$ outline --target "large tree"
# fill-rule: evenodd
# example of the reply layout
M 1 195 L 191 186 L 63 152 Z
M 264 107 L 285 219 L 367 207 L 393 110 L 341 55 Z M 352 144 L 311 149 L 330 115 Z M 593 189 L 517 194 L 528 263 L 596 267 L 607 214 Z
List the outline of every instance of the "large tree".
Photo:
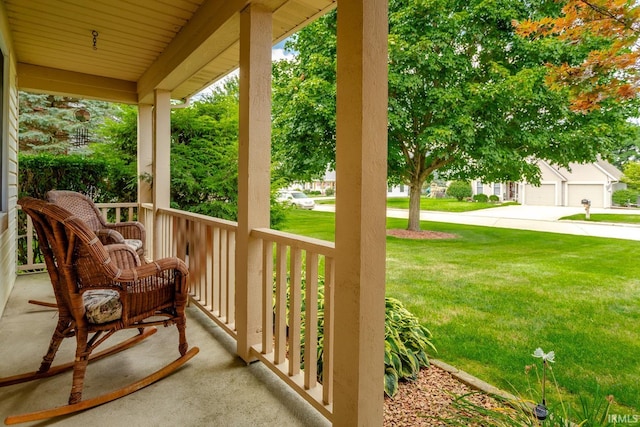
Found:
M 517 36 L 514 25 L 516 20 L 560 13 L 560 7 L 552 2 L 532 2 L 520 0 L 470 1 L 446 0 L 390 0 L 389 24 L 389 180 L 410 185 L 409 230 L 419 230 L 419 200 L 423 184 L 436 173 L 444 178 L 477 178 L 489 183 L 525 179 L 534 183 L 540 181 L 535 159 L 543 159 L 558 165 L 595 160 L 598 154 L 610 152 L 620 135 L 630 132 L 626 118 L 638 113 L 631 99 L 608 98 L 602 101 L 602 108 L 576 112 L 570 108 L 576 87 L 552 87 L 547 83 L 548 68 L 545 64 L 584 61 L 590 50 L 583 45 L 577 47 L 556 37 L 537 38 Z M 334 33 L 336 15 L 331 14 L 302 30 L 288 46 L 299 54 L 295 59 L 277 64 L 274 74 L 274 155 L 282 171 L 299 179 L 322 173 L 327 164 L 333 164 L 335 125 L 330 119 L 335 113 L 335 44 L 329 35 Z

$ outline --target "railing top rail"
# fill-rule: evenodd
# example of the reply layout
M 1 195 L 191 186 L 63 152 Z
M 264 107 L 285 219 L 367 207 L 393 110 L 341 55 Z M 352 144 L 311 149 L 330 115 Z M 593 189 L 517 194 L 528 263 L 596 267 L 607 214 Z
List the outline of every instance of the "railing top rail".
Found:
M 235 231 L 237 228 L 237 222 L 216 218 L 204 215 L 180 210 L 169 208 L 160 208 L 157 213 L 185 219 L 196 222 L 214 226 L 225 229 Z
M 278 243 L 288 245 L 292 247 L 316 253 L 330 257 L 334 257 L 335 253 L 335 243 L 329 241 L 307 237 L 291 233 L 284 232 L 267 228 L 259 228 L 251 230 L 251 236 Z
M 101 208 L 134 208 L 138 207 L 138 203 L 136 202 L 117 202 L 113 203 L 95 203 L 96 207 Z

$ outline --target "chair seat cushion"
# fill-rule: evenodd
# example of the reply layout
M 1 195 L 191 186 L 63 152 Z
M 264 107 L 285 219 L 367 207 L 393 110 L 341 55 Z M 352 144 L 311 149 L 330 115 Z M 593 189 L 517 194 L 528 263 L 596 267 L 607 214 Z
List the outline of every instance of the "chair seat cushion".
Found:
M 133 250 L 137 252 L 138 251 L 142 248 L 143 245 L 141 240 L 133 239 L 125 239 L 125 244 L 132 248 Z
M 100 290 L 92 290 L 88 291 L 83 294 L 83 300 L 86 312 L 86 316 L 89 323 L 97 324 L 101 324 L 120 319 L 122 316 L 122 304 L 119 297 L 119 293 L 115 290 L 104 289 Z

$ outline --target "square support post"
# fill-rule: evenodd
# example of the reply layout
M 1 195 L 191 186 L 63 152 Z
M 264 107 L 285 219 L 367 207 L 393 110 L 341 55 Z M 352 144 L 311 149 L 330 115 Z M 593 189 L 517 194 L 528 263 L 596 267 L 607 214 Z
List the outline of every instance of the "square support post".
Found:
M 335 238 L 336 256 L 334 373 L 334 426 L 381 426 L 383 422 L 384 348 L 385 295 L 387 138 L 387 60 L 388 6 L 386 0 L 351 0 L 338 3 L 337 51 L 337 69 L 336 234 Z
M 171 131 L 170 127 L 171 119 L 171 115 L 170 92 L 165 90 L 155 90 L 154 95 L 153 122 L 153 189 L 152 187 L 154 209 L 153 252 L 153 258 L 164 256 L 161 249 L 162 239 L 158 238 L 161 236 L 161 225 L 157 217 L 157 210 L 160 208 L 166 208 L 170 207 L 170 151 Z
M 250 347 L 261 342 L 261 285 L 262 271 L 261 242 L 250 237 L 251 229 L 269 227 L 270 223 L 271 95 L 271 61 L 272 17 L 271 12 L 256 4 L 251 4 L 241 12 L 240 31 L 240 97 L 238 185 L 238 227 L 236 239 L 236 312 L 237 347 L 238 355 L 247 362 L 251 362 Z
M 141 179 L 139 177 L 153 174 L 153 105 L 147 104 L 138 104 L 137 151 L 138 196 L 137 197 L 138 203 L 153 203 L 152 189 L 150 183 Z
M 154 143 L 153 136 L 154 132 L 153 125 L 153 105 L 149 104 L 138 104 L 138 111 L 137 134 L 137 186 L 138 220 L 144 224 L 148 231 L 146 236 L 145 249 L 145 256 L 153 260 L 154 255 L 153 240 L 153 218 L 147 219 L 140 206 L 144 203 L 153 203 L 153 198 L 152 187 L 148 180 L 141 179 L 142 176 L 152 177 L 154 172 L 153 169 Z

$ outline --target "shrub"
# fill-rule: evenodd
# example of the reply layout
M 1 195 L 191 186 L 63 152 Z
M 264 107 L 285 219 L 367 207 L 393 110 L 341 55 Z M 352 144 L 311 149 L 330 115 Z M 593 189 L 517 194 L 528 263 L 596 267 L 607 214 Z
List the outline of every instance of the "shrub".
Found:
M 472 189 L 470 183 L 465 181 L 453 181 L 447 189 L 447 195 L 455 198 L 459 201 L 462 201 L 464 198 L 472 196 Z
M 384 391 L 388 396 L 393 397 L 397 391 L 399 380 L 415 380 L 421 368 L 429 365 L 427 350 L 437 351 L 431 341 L 432 336 L 429 330 L 420 324 L 417 318 L 405 308 L 400 301 L 387 297 L 385 301 L 385 376 Z
M 473 196 L 473 201 L 477 202 L 486 203 L 489 201 L 489 197 L 485 194 L 477 194 Z
M 325 196 L 333 196 L 335 193 L 334 189 L 332 188 L 327 188 L 325 191 Z
M 613 193 L 612 198 L 613 202 L 617 205 L 622 206 L 628 206 L 636 203 L 639 193 L 634 190 L 626 189 L 624 190 L 618 190 Z
M 38 154 L 19 154 L 19 196 L 29 196 L 43 199 L 47 191 L 52 189 L 71 190 L 87 194 L 97 202 L 128 202 L 137 200 L 137 191 L 135 169 L 131 170 L 124 164 L 110 164 L 104 157 L 92 157 L 80 155 L 54 155 L 46 153 Z
M 489 201 L 493 203 L 495 203 L 499 202 L 499 197 L 496 195 L 490 195 L 489 197 Z

